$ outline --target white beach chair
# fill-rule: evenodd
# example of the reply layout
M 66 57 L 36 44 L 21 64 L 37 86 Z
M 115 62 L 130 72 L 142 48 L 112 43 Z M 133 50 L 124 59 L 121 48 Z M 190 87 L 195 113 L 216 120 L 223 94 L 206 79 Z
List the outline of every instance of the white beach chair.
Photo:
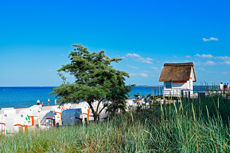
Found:
M 36 120 L 35 119 L 34 115 L 35 115 L 33 111 L 31 110 L 33 109 L 28 108 L 30 109 L 23 109 L 19 111 L 19 114 L 24 114 L 28 115 L 29 119 L 28 120 L 28 124 L 26 125 L 30 126 L 34 126 L 35 125 L 35 121 L 36 121 L 38 120 L 38 116 L 36 119 Z
M 28 122 L 26 120 L 27 114 L 23 114 L 19 113 L 20 114 L 4 114 L 3 119 L 5 123 L 5 133 L 7 134 L 11 134 L 18 133 L 21 128 L 23 132 L 27 126 L 26 130 L 27 132 L 28 127 Z
M 63 106 L 64 110 L 72 108 L 71 107 L 71 103 L 65 103 Z
M 62 120 L 62 111 L 60 107 L 61 106 L 55 106 L 51 108 L 51 111 L 55 111 L 56 112 L 55 119 L 56 122 L 61 122 Z
M 6 127 L 4 117 L 3 119 L 4 114 L 0 114 L 0 134 L 6 134 Z
M 88 110 L 89 106 L 87 102 L 82 102 L 78 104 L 77 105 L 75 108 L 81 108 L 82 113 L 88 113 Z
M 2 108 L 1 111 L 2 114 L 16 114 L 16 110 L 12 107 L 10 108 Z
M 81 102 L 78 104 L 77 105 L 75 108 L 80 108 L 82 112 L 82 122 L 85 123 L 86 118 L 88 122 L 89 120 L 90 108 L 87 102 Z
M 127 100 L 126 107 L 126 111 L 134 110 L 136 108 L 137 104 L 132 101 L 134 100 Z
M 32 110 L 32 117 L 34 117 L 34 120 L 37 120 L 40 112 L 41 112 L 42 109 L 42 105 L 34 105 L 29 108 L 30 110 L 31 112 Z
M 62 125 L 76 125 L 77 123 L 81 123 L 82 121 L 82 115 L 81 108 L 76 108 L 72 109 L 64 110 L 62 113 Z
M 49 127 L 55 126 L 55 115 L 56 115 L 55 111 L 45 110 L 46 111 L 41 111 L 39 115 L 39 127 L 42 129 Z M 44 127 L 45 126 L 47 127 Z
M 23 113 L 29 114 L 28 115 L 31 119 L 31 120 L 27 122 L 29 122 L 29 126 L 33 126 L 36 124 L 34 123 L 38 121 L 38 117 L 41 110 L 42 110 L 42 106 L 40 105 L 34 105 L 30 107 L 31 108 L 21 110 L 20 112 Z
M 6 132 L 6 134 L 14 134 L 14 120 L 15 114 L 10 115 L 8 114 L 3 118 L 5 118 Z
M 14 133 L 17 133 L 21 131 L 22 132 L 26 132 L 28 131 L 28 127 L 32 126 L 30 122 L 29 124 L 29 120 L 31 122 L 27 113 L 22 113 L 24 112 L 17 114 L 15 114 L 14 119 Z
M 15 109 L 11 107 L 12 108 L 2 108 L 1 110 L 2 114 L 1 117 L 2 115 L 1 119 L 2 117 L 1 126 L 2 132 L 6 134 L 7 133 L 11 133 L 9 132 L 13 133 L 14 131 L 13 126 L 14 128 L 13 124 L 13 121 L 10 121 L 14 119 L 13 118 L 12 116 L 16 114 L 16 110 Z

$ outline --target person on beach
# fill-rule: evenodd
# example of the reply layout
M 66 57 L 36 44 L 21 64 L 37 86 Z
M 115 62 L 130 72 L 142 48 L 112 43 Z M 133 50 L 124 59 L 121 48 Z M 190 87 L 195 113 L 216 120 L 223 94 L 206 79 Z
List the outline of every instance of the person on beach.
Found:
M 224 88 L 226 94 L 228 90 L 228 87 L 226 83 L 224 83 Z
M 221 82 L 219 86 L 221 94 L 223 91 L 223 83 Z
M 43 108 L 44 103 L 42 102 L 41 106 L 42 105 Z
M 40 105 L 40 100 L 38 98 L 37 103 L 37 105 Z
M 48 97 L 48 105 L 49 107 L 50 100 Z
M 227 83 L 227 89 L 229 89 L 229 83 Z
M 56 102 L 56 98 L 55 101 L 55 106 L 57 103 Z

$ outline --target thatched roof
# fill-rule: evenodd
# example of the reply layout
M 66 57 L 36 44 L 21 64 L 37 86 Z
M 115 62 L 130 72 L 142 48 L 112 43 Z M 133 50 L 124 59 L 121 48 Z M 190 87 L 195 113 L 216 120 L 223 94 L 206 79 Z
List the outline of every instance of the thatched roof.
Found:
M 196 78 L 195 73 L 193 66 L 193 62 L 189 62 L 191 63 L 166 63 L 165 62 L 164 67 L 161 73 L 159 81 L 165 81 L 169 82 L 174 81 L 188 81 L 190 77 L 191 69 L 192 67 L 194 74 L 194 82 L 196 82 Z

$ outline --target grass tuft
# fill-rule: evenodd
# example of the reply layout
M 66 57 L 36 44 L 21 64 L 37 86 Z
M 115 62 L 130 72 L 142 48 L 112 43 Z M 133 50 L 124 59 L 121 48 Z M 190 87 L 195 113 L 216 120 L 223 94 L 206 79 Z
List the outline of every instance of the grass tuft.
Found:
M 229 120 L 230 106 L 229 101 L 220 96 L 214 95 L 208 95 L 210 96 L 200 99 L 186 99 L 181 103 L 173 103 L 166 105 L 153 105 L 149 108 L 141 109 L 135 112 L 130 112 L 118 115 L 107 121 L 95 124 L 61 127 L 43 131 L 37 130 L 26 134 L 22 133 L 16 134 L 13 136 L 0 136 L 0 152 L 68 152 L 230 152 L 230 145 Z

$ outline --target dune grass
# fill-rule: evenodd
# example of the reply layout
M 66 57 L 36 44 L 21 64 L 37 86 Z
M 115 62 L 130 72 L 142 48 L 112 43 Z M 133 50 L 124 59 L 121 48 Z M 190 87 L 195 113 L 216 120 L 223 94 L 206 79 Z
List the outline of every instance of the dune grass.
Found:
M 56 128 L 45 131 L 36 130 L 27 134 L 16 134 L 10 137 L 2 136 L 0 138 L 0 152 L 230 152 L 229 112 L 230 105 L 227 100 L 220 96 L 216 95 L 210 95 L 210 96 L 195 100 L 188 99 L 184 99 L 182 103 L 174 103 L 166 105 L 154 105 L 147 109 L 139 109 L 138 111 L 121 114 L 107 121 L 95 124 Z
M 42 131 L 38 130 L 27 134 L 16 134 L 12 137 L 8 137 L 2 136 L 0 139 L 1 140 L 0 147 L 0 152 L 135 152 L 139 150 L 144 151 L 148 149 L 148 147 L 146 144 L 148 135 L 146 127 L 139 122 L 128 123 L 125 117 L 121 119 L 115 119 L 115 121 L 106 122 L 84 126 L 83 125 L 58 128 L 50 129 L 52 130 Z

